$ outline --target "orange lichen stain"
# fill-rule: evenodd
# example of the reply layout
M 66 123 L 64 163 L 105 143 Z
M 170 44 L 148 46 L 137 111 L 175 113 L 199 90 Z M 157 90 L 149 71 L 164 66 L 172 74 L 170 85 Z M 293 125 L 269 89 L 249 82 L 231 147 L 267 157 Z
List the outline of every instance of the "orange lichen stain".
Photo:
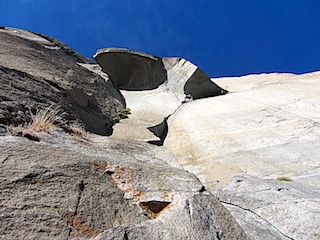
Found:
M 122 167 L 118 167 L 117 170 L 118 173 L 125 173 L 125 169 Z
M 164 210 L 167 210 L 173 207 L 174 205 L 175 204 L 171 203 L 167 206 L 166 206 Z
M 133 199 L 134 201 L 138 201 L 142 198 L 140 198 L 143 194 L 143 192 L 138 190 L 134 190 L 133 193 Z
M 74 212 L 71 212 L 67 211 L 69 212 L 64 212 L 63 214 L 66 219 L 67 223 L 66 221 L 67 228 L 69 228 L 71 229 L 71 233 L 72 235 L 77 237 L 92 238 L 96 237 L 98 234 L 98 233 L 91 224 L 88 225 L 83 222 L 78 216 L 76 216 Z M 65 229 L 66 228 L 62 229 L 65 230 Z
M 135 190 L 134 186 L 133 185 L 134 180 L 133 179 L 134 174 L 134 170 L 116 165 L 106 162 L 100 163 L 94 162 L 89 165 L 93 166 L 94 170 L 97 171 L 104 173 L 108 173 L 111 177 L 111 180 L 115 183 L 116 187 L 120 189 L 130 196 L 130 194 L 135 198 L 141 196 L 141 191 Z
M 108 167 L 109 164 L 106 160 L 104 163 L 100 163 L 94 162 L 89 164 L 96 170 L 99 170 L 101 172 L 106 172 L 106 170 Z
M 70 211 L 65 211 L 63 214 L 63 216 L 69 220 L 70 219 L 74 217 L 75 215 L 75 213 Z
M 132 192 L 132 188 L 127 188 L 123 190 L 126 194 L 127 193 Z
M 137 197 L 141 196 L 142 195 L 142 191 L 136 190 L 134 190 L 133 193 L 134 196 Z

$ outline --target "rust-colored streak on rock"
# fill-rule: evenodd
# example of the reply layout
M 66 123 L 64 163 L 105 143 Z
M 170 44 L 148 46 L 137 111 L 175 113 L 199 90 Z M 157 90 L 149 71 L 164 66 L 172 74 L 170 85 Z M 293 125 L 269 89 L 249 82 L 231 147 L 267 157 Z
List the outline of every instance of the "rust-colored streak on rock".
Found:
M 66 221 L 67 228 L 70 228 L 71 230 L 70 234 L 76 237 L 93 238 L 97 236 L 98 233 L 91 224 L 86 224 L 77 216 L 76 216 L 74 212 L 64 212 L 64 218 L 66 218 L 67 223 Z

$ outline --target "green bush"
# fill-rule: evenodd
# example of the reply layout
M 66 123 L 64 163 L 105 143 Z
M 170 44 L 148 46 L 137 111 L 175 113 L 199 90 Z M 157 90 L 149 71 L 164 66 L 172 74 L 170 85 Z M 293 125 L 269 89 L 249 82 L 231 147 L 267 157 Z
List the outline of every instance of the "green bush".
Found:
M 131 114 L 131 109 L 129 108 L 124 108 L 126 109 L 122 109 L 119 113 L 118 111 L 117 116 L 112 118 L 113 121 L 117 123 L 120 122 L 121 118 L 122 119 L 128 118 L 128 115 Z
M 293 181 L 293 180 L 287 177 L 278 177 L 277 179 L 280 181 L 285 181 L 289 182 Z

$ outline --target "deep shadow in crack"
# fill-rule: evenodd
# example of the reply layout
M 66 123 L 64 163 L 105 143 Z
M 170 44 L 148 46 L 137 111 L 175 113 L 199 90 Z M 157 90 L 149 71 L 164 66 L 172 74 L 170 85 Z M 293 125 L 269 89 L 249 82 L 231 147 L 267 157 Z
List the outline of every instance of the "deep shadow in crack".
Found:
M 161 140 L 149 141 L 148 142 L 148 143 L 153 144 L 158 146 L 162 146 L 166 137 L 168 133 L 168 126 L 167 121 L 168 119 L 171 115 L 167 117 L 161 122 L 161 123 L 157 125 L 152 127 L 148 127 L 148 130 L 155 134 Z
M 190 78 L 185 84 L 184 88 L 184 92 L 188 97 L 188 95 L 192 96 L 192 100 L 199 99 L 209 97 L 217 96 L 226 94 L 228 91 L 224 89 L 223 89 L 213 82 L 210 79 L 202 70 L 198 68 Z

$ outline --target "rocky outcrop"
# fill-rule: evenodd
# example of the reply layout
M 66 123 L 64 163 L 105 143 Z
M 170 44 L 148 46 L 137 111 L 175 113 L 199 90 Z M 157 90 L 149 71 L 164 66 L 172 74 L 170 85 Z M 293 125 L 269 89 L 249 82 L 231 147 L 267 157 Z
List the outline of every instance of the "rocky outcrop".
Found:
M 188 60 L 181 58 L 163 58 L 162 60 L 165 68 L 167 72 L 167 85 L 170 90 L 174 93 L 179 100 L 183 102 L 202 98 L 211 97 L 225 94 L 228 92 L 217 85 L 199 68 Z
M 244 232 L 228 211 L 212 193 L 208 192 L 196 176 L 186 171 L 175 161 L 175 157 L 163 147 L 154 145 L 128 137 L 130 129 L 120 134 L 117 129 L 112 137 L 100 136 L 111 134 L 112 119 L 125 105 L 124 99 L 112 82 L 113 78 L 116 86 L 126 81 L 124 74 L 118 80 L 116 75 L 103 73 L 99 67 L 56 40 L 47 37 L 21 30 L 2 28 L 0 32 L 0 107 L 1 111 L 0 140 L 0 163 L 1 167 L 0 180 L 0 239 L 182 239 L 248 239 Z M 29 134 L 13 134 L 14 125 L 30 122 L 30 111 L 49 106 L 57 106 L 66 113 L 56 122 L 57 126 L 44 131 L 28 129 L 28 125 L 20 126 Z M 143 67 L 139 58 L 135 63 L 129 55 L 128 60 L 122 59 L 130 65 L 124 72 L 130 71 L 132 66 L 137 67 L 137 73 L 131 72 L 134 76 L 139 76 L 139 67 L 144 74 L 153 63 L 143 62 L 148 67 Z M 70 127 L 70 132 L 65 126 L 71 121 L 77 121 L 92 133 Z M 158 88 L 149 91 L 166 89 L 167 79 L 155 79 L 156 84 L 150 83 L 152 87 L 164 81 Z M 161 58 L 155 65 L 156 73 L 163 64 Z M 126 85 L 140 86 L 130 80 Z M 161 116 L 162 120 L 165 114 L 161 112 L 155 118 Z M 175 100 L 180 104 L 184 96 Z M 167 96 L 174 97 L 172 90 Z M 195 79 L 186 77 L 184 81 Z M 184 85 L 180 85 L 182 94 Z M 146 125 L 140 124 L 141 130 Z M 133 117 L 136 109 L 132 109 Z
M 161 58 L 144 53 L 139 52 L 126 49 L 112 48 L 106 49 L 98 50 L 94 57 L 97 62 L 102 68 L 103 72 L 108 74 L 116 86 L 123 90 L 151 90 L 159 87 L 163 84 L 170 91 L 181 101 L 185 100 L 186 96 L 190 98 L 195 99 L 220 95 L 227 92 L 211 81 L 209 77 L 195 65 L 191 63 L 191 62 L 181 58 Z
M 201 87 L 201 81 L 208 82 L 197 67 L 184 59 L 176 58 L 161 59 L 168 79 L 156 89 L 145 91 L 122 91 L 132 111 L 132 116 L 115 127 L 113 138 L 128 138 L 134 140 L 142 140 L 164 146 L 162 150 L 166 156 L 167 162 L 173 166 L 180 166 L 196 175 L 206 187 L 224 203 L 246 232 L 253 239 L 318 239 L 320 235 L 318 230 L 317 211 L 320 207 L 319 196 L 319 184 L 318 157 L 320 153 L 318 145 L 319 131 L 318 125 L 320 113 L 316 107 L 319 102 L 319 73 L 300 75 L 280 74 L 258 75 L 236 78 L 213 79 L 214 81 L 231 92 L 226 95 L 213 98 L 205 91 L 208 87 Z M 147 127 L 155 136 L 146 131 Z M 195 83 L 188 86 L 188 82 Z M 199 74 L 199 78 L 193 77 Z
M 217 83 L 231 92 L 227 95 L 212 98 L 204 90 L 209 88 L 193 85 L 188 85 L 189 77 L 197 75 L 197 67 L 184 59 L 176 58 L 162 59 L 168 79 L 156 89 L 145 91 L 122 91 L 132 111 L 132 116 L 116 126 L 113 138 L 128 138 L 134 140 L 142 140 L 164 146 L 163 151 L 168 163 L 174 166 L 180 166 L 196 175 L 201 181 L 229 210 L 252 239 L 318 239 L 320 235 L 318 230 L 317 211 L 320 205 L 319 199 L 319 184 L 318 157 L 320 153 L 317 140 L 319 136 L 318 124 L 320 115 L 316 106 L 319 101 L 319 73 L 300 75 L 280 74 L 258 75 L 236 78 L 213 79 Z M 189 95 L 192 90 L 197 90 L 199 98 Z M 155 136 L 147 132 L 147 127 Z M 203 81 L 206 77 L 198 77 Z
M 103 71 L 109 75 L 111 80 L 118 86 L 132 110 L 132 114 L 128 120 L 123 121 L 121 125 L 117 125 L 118 130 L 114 136 L 118 138 L 123 136 L 127 139 L 148 141 L 155 144 L 159 145 L 163 144 L 166 134 L 166 122 L 167 118 L 177 111 L 183 103 L 197 99 L 221 95 L 228 93 L 213 82 L 210 79 L 202 70 L 188 60 L 181 58 L 161 58 L 138 52 L 125 49 L 116 49 L 112 48 L 97 51 L 95 58 L 97 62 L 101 65 Z M 129 128 L 134 128 L 131 132 Z
M 109 81 L 79 65 L 78 61 L 89 64 L 91 62 L 56 40 L 26 31 L 8 28 L 0 29 L 0 124 L 13 124 L 18 125 L 29 121 L 30 113 L 28 113 L 29 109 L 34 112 L 39 108 L 43 108 L 52 105 L 60 107 L 65 114 L 65 118 L 69 121 L 78 122 L 88 130 L 97 134 L 108 135 L 112 134 L 112 117 L 125 106 L 125 101 L 121 94 L 113 85 L 111 81 Z
M 238 78 L 212 79 L 224 88 L 219 87 L 195 65 L 183 58 L 161 58 L 142 53 L 121 49 L 99 50 L 95 57 L 100 66 L 85 58 L 55 39 L 26 31 L 0 27 L 0 164 L 2 170 L 0 176 L 0 238 L 9 239 L 229 239 L 319 239 L 320 175 L 318 158 L 319 154 L 320 120 L 319 72 L 301 75 L 282 74 L 254 75 Z M 49 130 L 16 134 L 9 125 L 30 122 L 30 112 L 49 105 L 58 106 L 66 113 L 56 124 L 63 128 L 53 127 Z M 119 116 L 126 103 L 131 110 L 130 116 L 113 126 L 113 135 L 106 137 L 112 132 L 113 116 Z M 72 121 L 77 121 L 85 126 L 89 133 L 80 128 L 68 130 L 65 126 Z

